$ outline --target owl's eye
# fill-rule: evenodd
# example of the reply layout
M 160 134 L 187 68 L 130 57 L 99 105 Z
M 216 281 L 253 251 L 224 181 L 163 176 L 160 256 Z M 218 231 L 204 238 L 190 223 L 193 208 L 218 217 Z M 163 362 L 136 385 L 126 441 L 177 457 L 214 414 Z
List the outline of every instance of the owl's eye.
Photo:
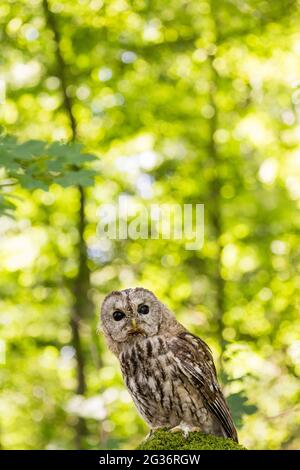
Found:
M 123 319 L 125 316 L 125 315 L 122 311 L 118 310 L 113 312 L 113 317 L 115 321 L 119 321 Z
M 149 306 L 144 304 L 142 304 L 138 306 L 138 313 L 143 314 L 141 315 L 145 315 L 149 313 Z

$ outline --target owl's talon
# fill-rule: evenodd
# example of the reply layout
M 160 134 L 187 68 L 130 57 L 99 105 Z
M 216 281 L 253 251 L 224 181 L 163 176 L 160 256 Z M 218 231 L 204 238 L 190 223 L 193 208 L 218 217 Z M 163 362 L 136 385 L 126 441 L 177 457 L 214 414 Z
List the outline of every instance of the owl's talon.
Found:
M 152 437 L 156 430 L 160 429 L 158 428 L 152 428 L 154 429 L 150 429 L 148 433 L 142 442 L 146 442 L 147 441 Z
M 170 429 L 171 434 L 172 433 L 176 433 L 181 432 L 183 431 L 181 427 L 180 426 L 176 426 L 176 427 Z
M 203 432 L 200 427 L 195 426 L 191 428 L 190 432 Z
M 171 429 L 170 432 L 174 433 L 181 432 L 183 433 L 185 439 L 187 439 L 189 435 L 190 432 L 193 432 L 194 429 L 198 429 L 197 430 L 200 428 L 191 427 L 183 423 Z

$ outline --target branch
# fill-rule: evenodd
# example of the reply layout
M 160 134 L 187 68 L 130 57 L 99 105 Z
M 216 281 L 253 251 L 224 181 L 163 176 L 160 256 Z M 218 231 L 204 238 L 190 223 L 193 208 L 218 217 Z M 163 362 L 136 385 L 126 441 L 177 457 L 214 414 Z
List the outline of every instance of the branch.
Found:
M 218 148 L 215 139 L 215 133 L 218 128 L 218 106 L 215 99 L 215 95 L 219 86 L 219 76 L 214 64 L 215 56 L 209 54 L 208 60 L 211 76 L 211 84 L 209 94 L 210 104 L 214 111 L 212 118 L 210 119 L 209 140 L 208 144 L 209 152 L 209 156 L 212 160 L 215 171 L 211 186 L 210 202 L 211 212 L 211 222 L 214 229 L 215 238 L 218 248 L 215 263 L 215 276 L 216 294 L 217 318 L 219 343 L 221 346 L 221 351 L 220 362 L 222 362 L 222 357 L 225 347 L 225 342 L 222 334 L 224 327 L 223 320 L 223 316 L 225 305 L 225 283 L 221 272 L 222 264 L 222 247 L 220 243 L 220 238 L 223 232 L 223 223 L 222 210 L 221 191 L 222 181 L 219 172 L 220 161 Z M 212 4 L 212 13 L 211 17 L 215 38 L 215 43 L 218 48 L 220 37 L 220 30 L 217 17 L 217 5 Z
M 65 61 L 64 61 L 61 49 L 60 47 L 61 39 L 60 33 L 57 25 L 55 16 L 50 9 L 48 0 L 43 0 L 43 8 L 47 26 L 52 31 L 54 36 L 55 52 L 57 68 L 57 74 L 60 80 L 61 84 L 61 90 L 63 95 L 63 99 L 64 107 L 69 118 L 72 135 L 71 140 L 75 139 L 77 135 L 77 125 L 72 109 L 72 103 L 71 99 L 68 95 L 67 90 L 67 82 L 66 77 L 67 77 Z

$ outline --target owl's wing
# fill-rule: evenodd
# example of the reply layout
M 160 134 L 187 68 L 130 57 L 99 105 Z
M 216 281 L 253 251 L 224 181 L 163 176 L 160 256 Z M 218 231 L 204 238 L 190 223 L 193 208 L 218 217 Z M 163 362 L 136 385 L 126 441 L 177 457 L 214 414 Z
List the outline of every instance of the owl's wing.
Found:
M 238 441 L 237 434 L 228 406 L 217 381 L 216 372 L 211 352 L 208 346 L 199 338 L 187 332 L 182 332 L 173 338 L 170 342 L 170 349 L 174 356 L 176 362 L 182 372 L 199 390 L 205 401 L 207 408 L 211 411 L 221 424 L 228 437 Z

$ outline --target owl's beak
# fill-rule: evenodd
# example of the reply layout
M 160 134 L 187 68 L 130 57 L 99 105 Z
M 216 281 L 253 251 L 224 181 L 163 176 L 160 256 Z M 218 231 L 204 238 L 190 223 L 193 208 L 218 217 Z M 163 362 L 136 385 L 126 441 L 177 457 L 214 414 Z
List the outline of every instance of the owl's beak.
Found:
M 134 336 L 140 334 L 144 334 L 142 329 L 139 327 L 135 318 L 132 318 L 131 321 L 131 329 L 128 333 L 129 335 L 133 335 Z

